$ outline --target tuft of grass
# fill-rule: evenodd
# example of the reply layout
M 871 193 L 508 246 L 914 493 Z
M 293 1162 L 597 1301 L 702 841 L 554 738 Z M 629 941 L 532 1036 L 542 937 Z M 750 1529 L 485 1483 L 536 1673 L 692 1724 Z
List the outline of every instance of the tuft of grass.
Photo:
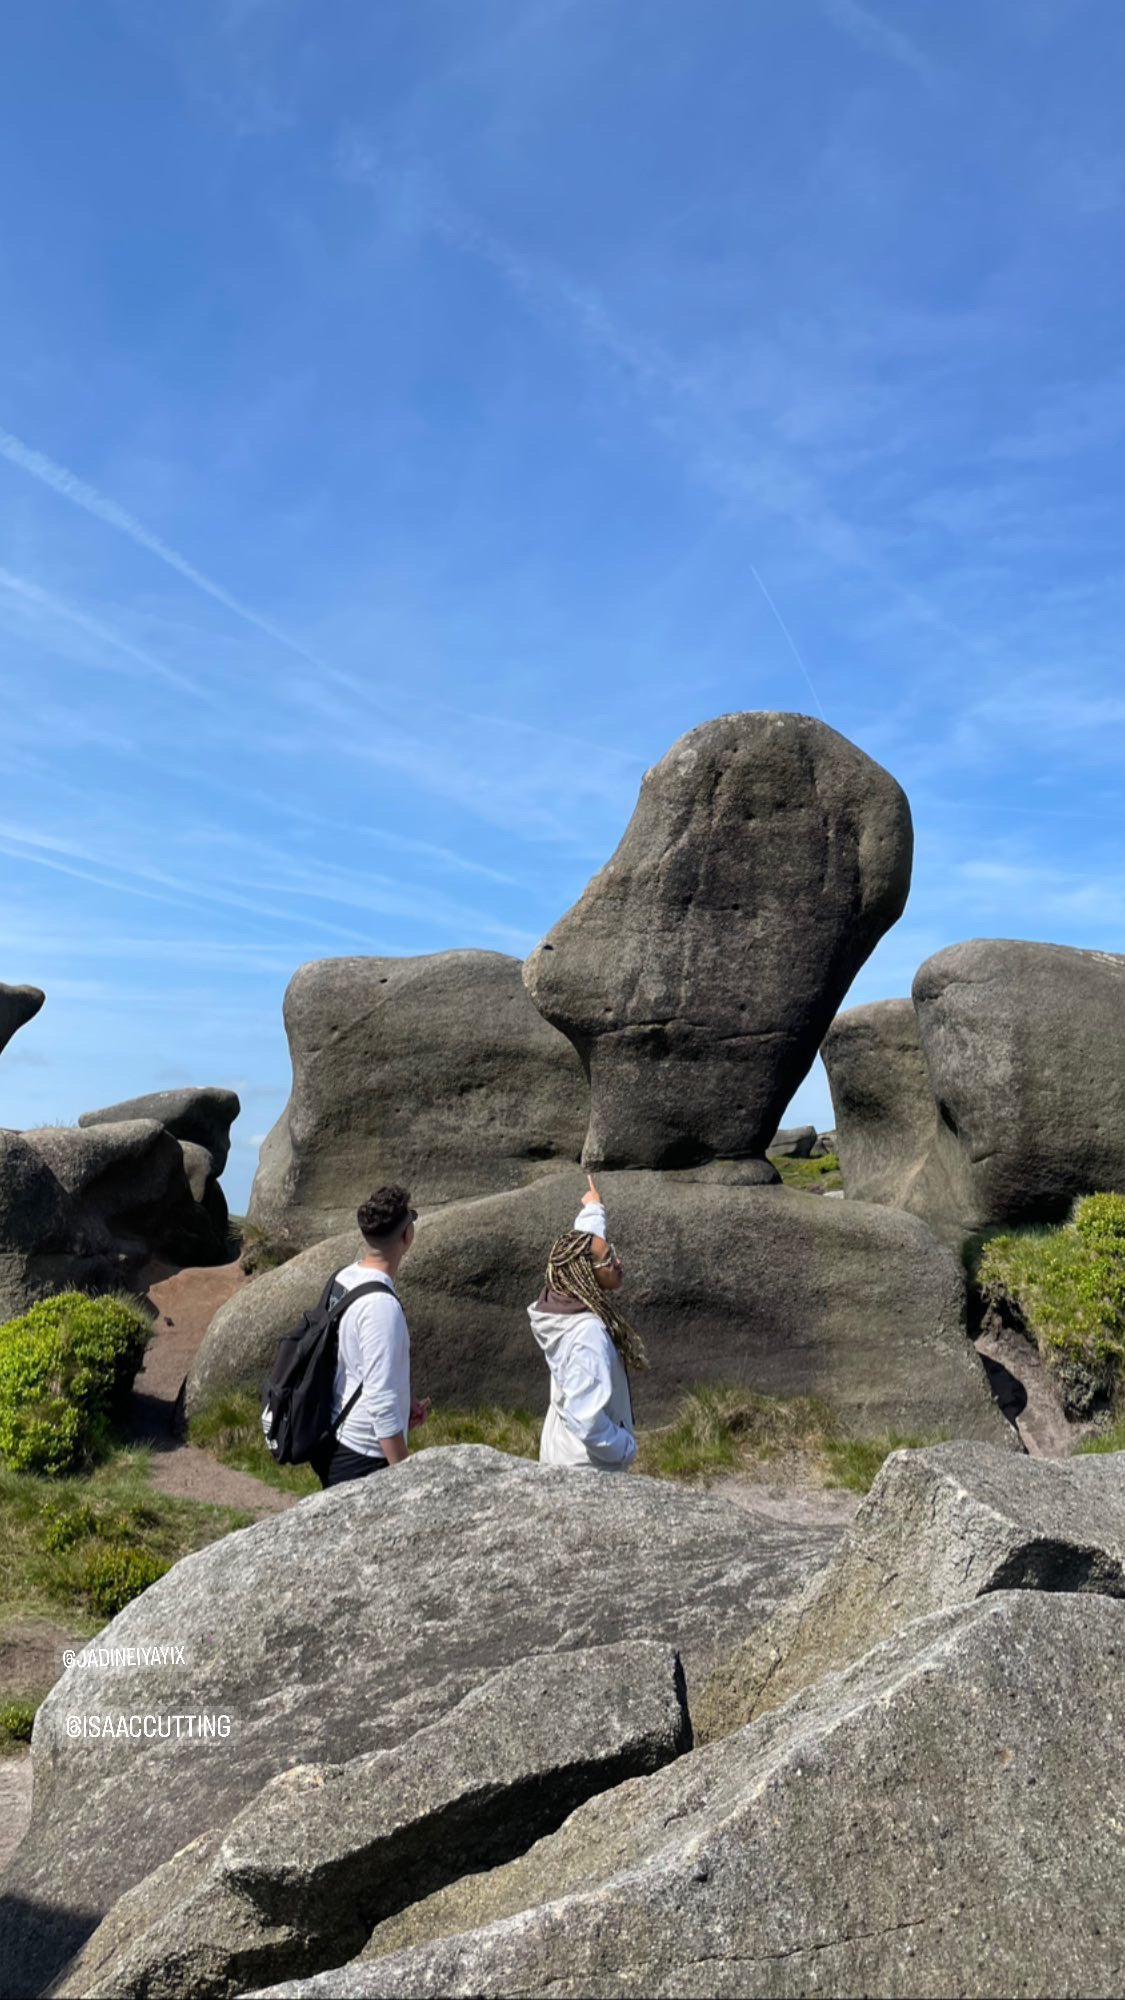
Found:
M 191 1443 L 206 1449 L 223 1464 L 250 1474 L 278 1490 L 303 1495 L 320 1490 L 319 1481 L 309 1465 L 283 1466 L 277 1464 L 268 1450 L 261 1426 L 261 1402 L 252 1391 L 236 1391 L 226 1394 L 188 1422 L 188 1438 Z
M 258 1225 L 239 1216 L 237 1220 L 237 1252 L 242 1270 L 248 1276 L 260 1275 L 277 1268 L 289 1261 L 298 1253 L 294 1245 L 272 1236 Z M 233 1238 L 236 1219 L 232 1217 L 230 1226 Z
M 1007 1323 L 1023 1331 L 1035 1342 L 1046 1364 L 1056 1378 L 1068 1418 L 1083 1419 L 1113 1404 L 1125 1383 L 1125 1195 L 1097 1194 L 1078 1201 L 1068 1222 L 1057 1228 L 1029 1228 L 987 1238 L 979 1249 L 975 1279 L 981 1301 Z
M 826 1436 L 834 1433 L 835 1421 L 828 1406 L 815 1397 L 776 1398 L 758 1394 L 740 1384 L 706 1384 L 686 1395 L 673 1422 L 660 1428 L 638 1431 L 637 1469 L 652 1476 L 680 1480 L 691 1480 L 736 1470 L 746 1461 L 773 1457 L 784 1451 L 818 1455 Z
M 0 1698 L 0 1757 L 17 1753 L 30 1743 L 36 1713 L 48 1690 L 44 1688 L 35 1692 L 19 1691 L 5 1692 Z
M 825 1441 L 824 1454 L 832 1473 L 832 1484 L 862 1495 L 869 1491 L 888 1456 L 898 1449 L 920 1449 L 949 1440 L 949 1432 L 919 1435 L 891 1433 L 871 1439 L 847 1438 L 832 1438 Z
M 408 1442 L 411 1453 L 439 1446 L 462 1444 L 480 1444 L 514 1456 L 537 1459 L 543 1418 L 521 1408 L 507 1410 L 493 1403 L 470 1410 L 434 1409 L 424 1425 L 411 1432 Z
M 779 1174 L 784 1185 L 802 1190 L 819 1187 L 823 1183 L 833 1187 L 842 1185 L 838 1157 L 834 1154 L 827 1154 L 819 1158 L 801 1159 L 767 1155 Z
M 1079 1455 L 1097 1455 L 1125 1451 L 1125 1410 L 1114 1417 L 1108 1426 L 1087 1439 L 1076 1448 Z
M 122 1449 L 89 1475 L 63 1479 L 0 1468 L 0 1622 L 45 1617 L 93 1632 L 179 1558 L 248 1523 L 251 1517 L 242 1511 L 163 1495 L 150 1486 L 150 1453 Z

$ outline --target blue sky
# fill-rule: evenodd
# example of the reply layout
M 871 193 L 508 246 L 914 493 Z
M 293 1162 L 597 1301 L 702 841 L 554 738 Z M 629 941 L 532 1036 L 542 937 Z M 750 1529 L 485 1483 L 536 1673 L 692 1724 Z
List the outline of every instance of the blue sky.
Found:
M 818 712 L 892 770 L 911 796 L 918 840 L 908 912 L 859 976 L 853 1001 L 902 993 L 927 954 L 962 937 L 1005 934 L 1121 950 L 1125 420 L 1125 8 L 1113 0 L 454 0 L 50 0 L 6 12 L 0 82 L 0 770 L 0 978 L 43 985 L 48 1005 L 0 1059 L 5 1124 L 69 1121 L 96 1103 L 189 1080 L 236 1085 L 245 1100 L 227 1185 L 237 1206 L 288 1085 L 280 1000 L 292 969 L 312 957 L 483 946 L 524 954 L 613 850 L 646 767 L 695 722 L 740 707 Z M 792 1111 L 825 1123 L 830 1103 L 818 1064 Z

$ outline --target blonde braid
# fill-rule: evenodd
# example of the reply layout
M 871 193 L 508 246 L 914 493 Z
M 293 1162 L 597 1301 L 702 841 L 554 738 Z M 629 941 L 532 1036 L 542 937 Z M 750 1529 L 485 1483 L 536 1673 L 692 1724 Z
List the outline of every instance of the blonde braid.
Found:
M 558 1238 L 552 1247 L 547 1263 L 546 1280 L 548 1288 L 576 1299 L 589 1308 L 604 1324 L 627 1369 L 635 1371 L 646 1369 L 649 1365 L 642 1338 L 613 1303 L 612 1295 L 600 1288 L 594 1268 L 591 1235 L 587 1232 L 573 1230 Z

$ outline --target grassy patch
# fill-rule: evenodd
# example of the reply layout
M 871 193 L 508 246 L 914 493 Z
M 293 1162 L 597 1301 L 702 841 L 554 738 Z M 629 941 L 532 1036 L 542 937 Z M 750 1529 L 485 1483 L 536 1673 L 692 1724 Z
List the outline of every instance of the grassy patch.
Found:
M 1114 1453 L 1120 1451 L 1125 1451 L 1125 1411 L 1116 1416 L 1107 1428 L 1088 1438 L 1077 1449 L 1079 1454 L 1085 1455 Z
M 1077 1202 L 1070 1221 L 1061 1227 L 1028 1229 L 991 1237 L 980 1246 L 974 1278 L 983 1306 L 1028 1335 L 1035 1343 L 1057 1381 L 1067 1415 L 1079 1420 L 1112 1405 L 1125 1384 L 1125 1195 L 1093 1195 Z
M 0 1757 L 20 1752 L 30 1743 L 35 1714 L 48 1690 L 0 1692 Z
M 842 1185 L 838 1157 L 834 1154 L 828 1154 L 816 1159 L 787 1158 L 771 1155 L 767 1156 L 778 1172 L 784 1185 L 801 1190 L 816 1188 L 824 1184 L 830 1187 L 836 1187 Z
M 124 1449 L 90 1475 L 60 1479 L 0 1468 L 0 1622 L 33 1618 L 63 1619 L 76 1630 L 96 1631 L 127 1602 L 184 1555 L 249 1522 L 250 1516 L 236 1510 L 166 1496 L 151 1489 L 149 1453 Z
M 237 1233 L 237 1252 L 242 1270 L 247 1276 L 256 1276 L 277 1268 L 289 1261 L 297 1254 L 296 1247 L 272 1236 L 257 1225 L 241 1217 L 232 1219 L 230 1225 L 233 1238 Z
M 672 1424 L 638 1431 L 637 1470 L 654 1477 L 690 1482 L 720 1475 L 751 1476 L 765 1463 L 779 1458 L 798 1459 L 815 1481 L 865 1493 L 890 1451 L 941 1442 L 944 1438 L 892 1434 L 874 1440 L 850 1438 L 824 1402 L 814 1397 L 775 1398 L 756 1393 L 740 1385 L 704 1385 L 686 1396 Z M 270 1457 L 260 1429 L 258 1402 L 250 1392 L 228 1395 L 190 1423 L 189 1437 L 226 1464 L 298 1494 L 319 1490 L 319 1483 L 309 1467 L 277 1467 Z M 479 1444 L 526 1459 L 537 1459 L 543 1415 L 493 1404 L 470 1409 L 435 1408 L 426 1424 L 410 1434 L 411 1454 L 440 1445 Z

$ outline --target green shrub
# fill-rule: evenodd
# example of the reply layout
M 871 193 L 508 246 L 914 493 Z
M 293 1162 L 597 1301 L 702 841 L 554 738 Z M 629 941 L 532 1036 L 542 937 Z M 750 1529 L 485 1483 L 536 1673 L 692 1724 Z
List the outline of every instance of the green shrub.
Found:
M 89 1550 L 82 1567 L 79 1588 L 84 1602 L 93 1613 L 105 1619 L 111 1618 L 169 1570 L 172 1565 L 144 1549 L 121 1544 L 110 1545 Z
M 1035 1342 L 1058 1383 L 1068 1417 L 1083 1418 L 1113 1402 L 1125 1372 L 1125 1196 L 1098 1193 L 1078 1201 L 1070 1221 L 1059 1228 L 1022 1230 L 987 1240 L 982 1249 L 975 1279 L 982 1299 L 1004 1319 L 1023 1329 Z
M 9 1699 L 0 1703 L 0 1749 L 13 1745 L 30 1743 L 35 1717 L 39 1703 L 33 1700 Z
M 104 1455 L 109 1445 L 111 1421 L 122 1413 L 152 1329 L 148 1317 L 135 1302 L 121 1297 L 92 1298 L 72 1291 L 40 1302 L 21 1317 L 0 1326 L 0 1456 L 16 1471 L 34 1471 L 53 1476 L 70 1473 Z

